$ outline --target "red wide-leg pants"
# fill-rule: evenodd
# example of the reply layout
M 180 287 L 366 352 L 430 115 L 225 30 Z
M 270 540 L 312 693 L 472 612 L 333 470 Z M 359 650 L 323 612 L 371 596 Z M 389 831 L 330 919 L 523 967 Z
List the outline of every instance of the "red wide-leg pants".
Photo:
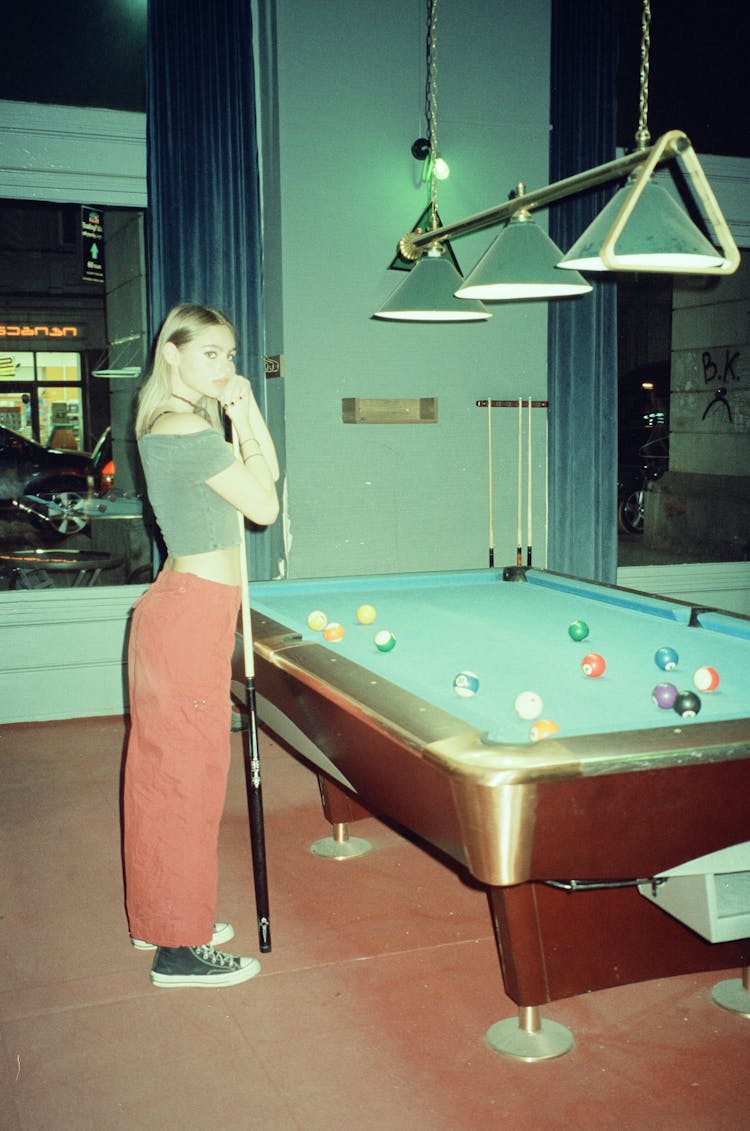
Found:
M 231 722 L 230 684 L 232 656 L 241 589 L 201 579 L 193 574 L 164 571 L 134 607 L 129 641 L 128 658 L 131 727 L 125 764 L 123 804 L 126 904 L 131 936 L 161 946 L 197 946 L 210 942 L 215 919 L 218 873 L 218 831 L 225 800 L 230 754 Z

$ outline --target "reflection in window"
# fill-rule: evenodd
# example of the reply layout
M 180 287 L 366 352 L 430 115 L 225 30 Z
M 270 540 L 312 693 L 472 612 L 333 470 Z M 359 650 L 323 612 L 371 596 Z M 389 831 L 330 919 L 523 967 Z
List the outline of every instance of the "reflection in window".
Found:
M 80 354 L 72 352 L 8 352 L 0 354 L 0 424 L 32 439 L 36 439 L 45 446 L 70 450 L 83 450 L 84 446 L 82 369 Z

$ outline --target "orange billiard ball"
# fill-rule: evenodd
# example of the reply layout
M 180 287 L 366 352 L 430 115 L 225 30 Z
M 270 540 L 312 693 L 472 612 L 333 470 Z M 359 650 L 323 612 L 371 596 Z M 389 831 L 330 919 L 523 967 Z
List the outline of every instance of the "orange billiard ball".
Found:
M 540 719 L 531 726 L 529 733 L 530 742 L 537 742 L 550 737 L 559 732 L 559 726 L 554 720 L 548 719 Z

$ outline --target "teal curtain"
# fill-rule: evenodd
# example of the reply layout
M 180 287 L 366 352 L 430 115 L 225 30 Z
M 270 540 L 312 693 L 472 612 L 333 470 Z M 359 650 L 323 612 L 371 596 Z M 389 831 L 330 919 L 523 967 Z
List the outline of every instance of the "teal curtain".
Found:
M 148 263 L 150 329 L 153 338 L 168 310 L 177 302 L 192 301 L 220 308 L 231 317 L 238 331 L 238 369 L 251 379 L 258 402 L 268 418 L 265 372 L 261 212 L 251 5 L 247 0 L 149 0 L 147 45 Z M 250 572 L 257 579 L 276 575 L 280 553 L 281 521 L 274 528 L 249 534 Z M 272 432 L 280 430 L 277 422 L 269 420 Z
M 617 489 L 617 380 L 616 285 L 610 278 L 592 273 L 593 292 L 575 299 L 550 303 L 549 338 L 549 519 L 548 566 L 553 569 L 604 582 L 616 581 L 617 559 L 616 493 Z M 616 157 L 616 100 L 618 4 L 589 0 L 552 0 L 550 181 L 555 182 Z M 605 186 L 552 205 L 549 217 L 549 235 L 565 252 L 605 204 L 617 186 Z

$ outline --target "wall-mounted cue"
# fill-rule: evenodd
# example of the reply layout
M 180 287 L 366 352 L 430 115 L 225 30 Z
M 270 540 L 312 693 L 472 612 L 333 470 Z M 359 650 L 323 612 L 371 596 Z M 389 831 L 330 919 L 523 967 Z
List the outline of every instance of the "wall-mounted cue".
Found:
M 241 617 L 244 669 L 246 684 L 248 717 L 247 726 L 243 730 L 243 751 L 258 930 L 260 952 L 271 951 L 271 938 L 263 811 L 254 673 L 253 643 L 249 596 L 249 577 L 244 516 L 237 510 L 240 533 Z M 235 428 L 232 428 L 232 438 L 235 457 L 241 459 L 240 448 Z
M 530 396 L 528 399 L 528 426 L 527 449 L 527 558 L 526 563 L 527 567 L 531 567 L 532 563 L 532 400 Z
M 475 401 L 476 408 L 487 409 L 488 488 L 489 566 L 494 567 L 494 521 L 492 433 L 491 410 L 495 408 L 517 409 L 517 511 L 516 566 L 523 566 L 523 511 L 524 467 L 523 452 L 524 434 L 523 411 L 527 406 L 526 433 L 526 566 L 532 566 L 533 553 L 533 459 L 532 409 L 548 409 L 550 403 L 546 400 L 536 400 L 519 396 L 518 399 L 481 399 Z M 544 451 L 545 467 L 545 532 L 547 526 L 548 504 L 548 478 L 546 474 L 546 465 L 548 449 L 548 422 L 545 417 Z
M 522 460 L 522 415 L 523 401 L 519 395 L 518 402 L 517 433 L 517 536 L 516 565 L 520 567 L 523 563 L 522 554 L 522 497 L 523 483 Z
M 487 404 L 487 421 L 488 473 L 488 532 L 489 554 L 489 568 L 494 568 L 494 553 L 493 480 L 492 425 L 492 400 L 488 397 Z

